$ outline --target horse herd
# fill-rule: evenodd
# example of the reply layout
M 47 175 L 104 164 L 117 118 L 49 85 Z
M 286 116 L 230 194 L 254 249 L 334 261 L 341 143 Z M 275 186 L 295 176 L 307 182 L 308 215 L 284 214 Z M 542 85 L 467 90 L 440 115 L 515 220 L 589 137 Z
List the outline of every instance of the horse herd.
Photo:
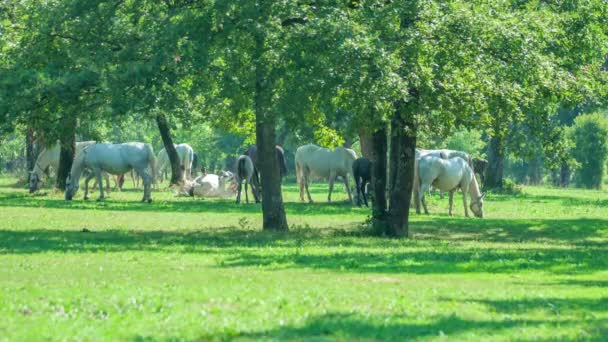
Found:
M 115 184 L 120 191 L 121 184 L 119 177 L 130 171 L 135 183 L 136 175 L 143 180 L 143 201 L 151 202 L 151 190 L 157 178 L 162 181 L 171 165 L 164 147 L 156 156 L 150 144 L 136 142 L 117 144 L 87 141 L 76 143 L 76 151 L 71 170 L 66 180 L 65 200 L 72 200 L 79 188 L 80 178 L 84 176 L 84 200 L 88 199 L 89 181 L 94 178 L 99 186 L 100 195 L 98 200 L 104 200 L 103 178 L 110 192 L 109 175 L 116 175 Z M 449 193 L 449 214 L 452 215 L 453 199 L 454 192 L 461 188 L 463 195 L 464 212 L 467 217 L 469 208 L 476 217 L 483 217 L 483 197 L 474 173 L 479 173 L 482 181 L 487 162 L 482 159 L 472 158 L 465 152 L 450 150 L 430 150 L 416 149 L 416 160 L 414 182 L 414 201 L 417 213 L 420 213 L 420 202 L 428 215 L 425 195 L 432 187 Z M 359 205 L 368 205 L 367 187 L 372 179 L 372 162 L 365 158 L 358 158 L 353 149 L 338 147 L 332 150 L 309 144 L 297 148 L 295 155 L 295 169 L 301 202 L 305 200 L 305 194 L 309 202 L 313 202 L 308 187 L 313 178 L 328 179 L 329 185 L 328 202 L 330 202 L 335 181 L 339 178 L 343 181 L 350 201 Z M 243 181 L 245 185 L 245 202 L 249 202 L 248 185 L 256 203 L 261 200 L 260 179 L 257 163 L 257 146 L 252 146 L 237 159 L 234 172 L 222 171 L 217 174 L 207 174 L 203 167 L 201 176 L 195 177 L 196 155 L 189 144 L 175 145 L 184 177 L 176 192 L 177 196 L 214 197 L 227 197 L 236 196 L 236 202 L 240 204 Z M 30 174 L 30 193 L 37 190 L 49 168 L 58 169 L 60 148 L 58 144 L 40 153 Z M 278 144 L 276 149 L 281 179 L 288 173 L 284 151 Z M 352 196 L 350 186 L 350 175 L 354 177 L 356 196 Z M 470 199 L 470 207 L 467 206 L 467 194 Z

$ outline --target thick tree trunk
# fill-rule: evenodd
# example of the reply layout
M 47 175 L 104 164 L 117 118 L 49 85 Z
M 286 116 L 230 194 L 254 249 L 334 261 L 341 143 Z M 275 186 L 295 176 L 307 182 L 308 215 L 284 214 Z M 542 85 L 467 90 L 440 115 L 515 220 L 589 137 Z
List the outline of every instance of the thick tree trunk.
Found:
M 263 230 L 274 230 L 287 231 L 288 227 L 281 189 L 281 179 L 280 172 L 275 145 L 275 127 L 273 122 L 265 122 L 262 120 L 257 120 L 256 125 L 256 136 L 258 153 L 257 164 L 256 166 L 260 172 L 261 180 L 262 199 L 263 225 Z
M 372 207 L 373 229 L 378 234 L 382 234 L 386 230 L 387 220 L 387 199 L 386 195 L 387 175 L 387 128 L 383 127 L 372 134 L 372 143 L 370 144 L 372 149 L 371 159 L 372 163 L 372 178 L 371 182 L 372 194 Z
M 254 57 L 255 71 L 254 108 L 256 119 L 256 139 L 258 156 L 256 166 L 260 173 L 261 182 L 263 221 L 263 229 L 268 230 L 287 231 L 288 227 L 281 189 L 281 180 L 279 162 L 277 158 L 276 145 L 276 123 L 273 116 L 268 112 L 266 104 L 268 95 L 267 82 L 265 78 L 264 67 L 262 59 L 264 48 L 264 37 L 259 32 L 256 38 L 256 49 Z
M 488 148 L 488 167 L 486 171 L 486 175 L 485 180 L 484 187 L 489 188 L 502 188 L 503 183 L 504 161 L 504 150 L 502 138 L 496 137 L 491 137 Z
M 59 164 L 57 172 L 56 184 L 56 188 L 65 192 L 66 184 L 66 179 L 71 170 L 72 165 L 75 153 L 75 141 L 76 121 L 76 117 L 72 115 L 66 115 L 62 120 L 62 130 L 60 138 L 60 155 Z
M 181 167 L 179 157 L 176 151 L 171 135 L 170 128 L 167 121 L 165 116 L 162 114 L 158 114 L 156 117 L 156 121 L 159 129 L 164 146 L 170 161 L 171 165 L 172 174 L 170 184 L 174 184 L 177 185 L 182 183 L 184 179 L 184 171 Z
M 415 132 L 416 132 L 413 120 L 404 120 L 403 113 L 399 109 L 394 115 L 391 121 L 390 168 L 390 187 L 389 218 L 386 233 L 385 235 L 399 237 L 408 236 L 409 208 L 412 195 L 414 176 L 416 138 Z
M 372 135 L 369 131 L 368 129 L 363 128 L 359 130 L 359 137 L 360 145 L 362 156 L 370 160 L 374 159 L 373 158 L 373 150 Z

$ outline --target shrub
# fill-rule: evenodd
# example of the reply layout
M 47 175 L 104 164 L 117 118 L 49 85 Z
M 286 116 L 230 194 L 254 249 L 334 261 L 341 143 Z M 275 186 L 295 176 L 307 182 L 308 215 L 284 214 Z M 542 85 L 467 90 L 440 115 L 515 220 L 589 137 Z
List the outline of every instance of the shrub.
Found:
M 606 165 L 608 158 L 608 118 L 606 114 L 600 113 L 582 115 L 576 118 L 569 132 L 574 143 L 573 156 L 580 166 L 575 178 L 578 185 L 588 188 L 601 188 L 606 171 Z

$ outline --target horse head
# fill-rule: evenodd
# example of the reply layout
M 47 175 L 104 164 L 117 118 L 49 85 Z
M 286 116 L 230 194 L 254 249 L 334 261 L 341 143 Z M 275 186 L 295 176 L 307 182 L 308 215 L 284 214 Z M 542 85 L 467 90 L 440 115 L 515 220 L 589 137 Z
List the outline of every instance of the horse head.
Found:
M 65 200 L 71 201 L 73 197 L 79 189 L 79 185 L 77 181 L 75 182 L 72 180 L 71 173 L 68 173 L 68 175 L 66 179 L 66 185 L 65 183 L 66 188 L 65 193 Z
M 475 216 L 479 218 L 483 218 L 484 217 L 483 204 L 483 199 L 485 196 L 485 194 L 482 194 L 479 198 L 475 199 L 471 199 L 470 209 L 472 210 Z
M 35 192 L 38 188 L 40 180 L 37 173 L 32 171 L 30 171 L 29 186 L 29 192 L 30 194 Z

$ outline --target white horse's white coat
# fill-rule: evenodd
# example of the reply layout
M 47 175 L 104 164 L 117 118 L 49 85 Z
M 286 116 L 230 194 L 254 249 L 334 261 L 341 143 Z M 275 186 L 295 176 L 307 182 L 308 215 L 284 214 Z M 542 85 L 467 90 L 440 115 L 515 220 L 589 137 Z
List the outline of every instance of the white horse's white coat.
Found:
M 120 144 L 100 143 L 91 145 L 85 148 L 74 160 L 70 174 L 66 181 L 66 190 L 65 194 L 66 200 L 71 200 L 79 188 L 79 180 L 85 168 L 91 170 L 99 183 L 101 180 L 101 175 L 104 171 L 114 175 L 126 173 L 133 169 L 142 177 L 144 185 L 144 195 L 142 201 L 146 201 L 151 202 L 151 185 L 153 181 L 153 175 L 156 170 L 156 159 L 151 145 L 143 143 L 132 142 Z M 103 188 L 100 188 L 100 196 L 98 200 L 103 200 L 104 196 Z M 88 199 L 88 187 L 85 181 L 85 199 Z
M 193 180 L 186 180 L 185 182 L 176 195 L 181 196 L 208 197 L 230 197 L 234 195 L 236 191 L 234 184 L 227 189 L 226 188 L 226 184 L 230 181 L 234 180 L 234 175 L 230 172 L 224 171 L 218 175 L 214 174 L 208 174 L 200 176 Z
M 300 199 L 304 202 L 304 191 L 305 189 L 309 202 L 313 202 L 309 192 L 309 184 L 311 175 L 317 177 L 329 179 L 329 188 L 328 201 L 331 202 L 331 196 L 335 180 L 337 176 L 343 177 L 349 200 L 353 201 L 350 189 L 350 185 L 349 176 L 352 172 L 352 165 L 356 158 L 356 154 L 353 150 L 342 147 L 338 147 L 333 150 L 334 151 L 311 144 L 308 144 L 298 148 L 295 155 L 295 164 L 297 180 L 300 188 Z
M 177 153 L 180 160 L 180 164 L 183 168 L 184 175 L 186 179 L 191 179 L 192 169 L 192 165 L 194 157 L 194 153 L 193 149 L 189 144 L 182 144 L 174 145 Z M 158 170 L 158 176 L 161 183 L 164 179 L 164 173 L 170 171 L 170 166 L 171 166 L 169 158 L 165 148 L 162 148 L 159 152 L 157 156 Z
M 51 169 L 55 172 L 57 172 L 60 159 L 60 147 L 59 142 L 49 148 L 44 148 L 40 153 L 37 158 L 30 176 L 30 192 L 36 191 L 44 178 L 45 172 L 47 169 Z M 76 146 L 75 157 L 86 147 L 96 143 L 95 141 L 85 141 L 81 142 L 76 142 Z M 110 182 L 108 173 L 104 173 L 103 176 L 106 180 L 107 190 L 110 191 Z
M 465 215 L 468 217 L 467 198 L 467 193 L 471 199 L 471 209 L 476 217 L 483 217 L 483 195 L 480 191 L 472 169 L 464 159 L 457 157 L 446 159 L 428 155 L 421 157 L 418 161 L 418 179 L 417 183 L 419 187 L 418 191 L 421 195 L 422 202 L 426 214 L 428 214 L 425 198 L 425 193 L 429 190 L 431 185 L 443 191 L 449 191 L 449 214 L 452 215 L 453 199 L 454 192 L 459 188 L 462 190 Z M 419 204 L 417 203 L 417 211 L 419 211 Z

